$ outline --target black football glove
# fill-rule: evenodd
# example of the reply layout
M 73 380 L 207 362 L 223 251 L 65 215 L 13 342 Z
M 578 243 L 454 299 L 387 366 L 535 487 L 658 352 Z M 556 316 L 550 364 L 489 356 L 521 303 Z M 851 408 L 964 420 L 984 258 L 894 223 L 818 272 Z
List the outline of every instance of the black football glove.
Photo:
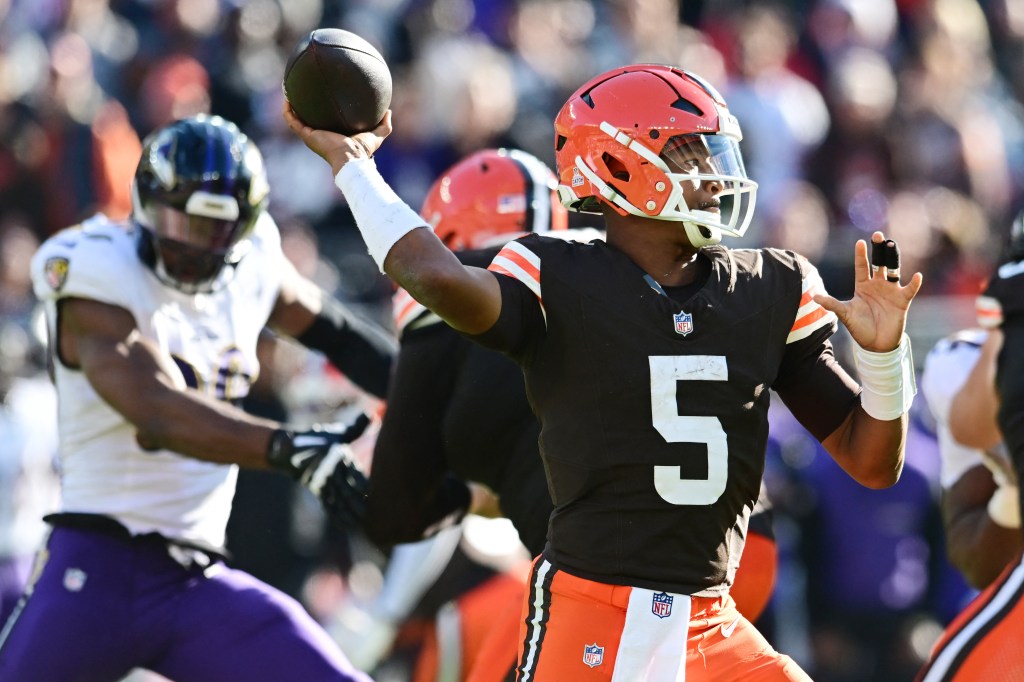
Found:
M 308 431 L 298 432 L 282 429 L 275 431 L 268 446 L 267 457 L 271 466 L 288 474 L 313 492 L 320 500 L 326 512 L 333 522 L 344 528 L 359 524 L 365 516 L 368 479 L 356 461 L 348 444 L 360 436 L 370 423 L 369 417 L 362 413 L 355 421 L 339 430 L 319 425 Z

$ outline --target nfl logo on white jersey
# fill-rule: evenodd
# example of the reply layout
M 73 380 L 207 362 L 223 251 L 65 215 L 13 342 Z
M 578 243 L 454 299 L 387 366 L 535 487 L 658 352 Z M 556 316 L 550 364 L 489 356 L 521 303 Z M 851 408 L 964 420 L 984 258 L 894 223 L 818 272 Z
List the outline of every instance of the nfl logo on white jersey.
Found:
M 684 336 L 687 335 L 693 331 L 693 319 L 691 314 L 682 311 L 679 313 L 673 315 L 674 327 L 677 333 Z
M 664 592 L 652 594 L 652 613 L 660 618 L 665 618 L 670 616 L 672 612 L 673 597 Z
M 599 646 L 595 643 L 590 645 L 585 645 L 583 657 L 583 662 L 588 666 L 592 668 L 601 664 L 603 660 L 604 647 Z

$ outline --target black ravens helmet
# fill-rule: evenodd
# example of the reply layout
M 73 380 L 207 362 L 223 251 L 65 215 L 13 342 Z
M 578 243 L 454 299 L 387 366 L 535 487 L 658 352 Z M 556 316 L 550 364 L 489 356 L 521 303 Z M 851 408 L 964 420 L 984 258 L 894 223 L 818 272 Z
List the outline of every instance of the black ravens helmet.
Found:
M 165 283 L 187 293 L 207 292 L 216 288 L 225 267 L 237 264 L 249 249 L 249 237 L 268 200 L 269 186 L 262 157 L 258 149 L 233 123 L 216 116 L 201 115 L 174 122 L 155 131 L 146 138 L 132 188 L 136 241 L 140 258 Z

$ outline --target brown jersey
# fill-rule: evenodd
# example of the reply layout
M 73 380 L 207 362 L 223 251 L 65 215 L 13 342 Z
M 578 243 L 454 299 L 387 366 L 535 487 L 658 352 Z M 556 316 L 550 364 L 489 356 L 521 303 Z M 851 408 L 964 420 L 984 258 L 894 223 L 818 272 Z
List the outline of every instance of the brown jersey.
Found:
M 824 288 L 815 268 L 799 255 L 774 249 L 744 250 L 710 247 L 700 251 L 710 272 L 703 285 L 685 301 L 673 300 L 620 251 L 601 241 L 584 244 L 531 235 L 506 245 L 491 264 L 502 290 L 502 312 L 494 327 L 476 340 L 513 356 L 523 368 L 530 402 L 541 421 L 540 446 L 554 503 L 545 557 L 560 569 L 591 580 L 692 594 L 715 594 L 731 584 L 751 509 L 758 498 L 768 427 L 769 389 L 775 388 L 805 426 L 820 439 L 832 432 L 858 402 L 857 386 L 833 359 L 829 338 L 836 328 L 836 318 L 811 300 Z
M 999 327 L 1004 335 L 1002 350 L 998 357 L 996 384 L 1000 399 L 998 424 L 1019 476 L 1024 472 L 1024 381 L 1024 354 L 1021 350 L 1024 339 L 1024 260 L 1004 262 L 992 276 L 984 293 L 977 300 L 978 323 L 986 327 Z

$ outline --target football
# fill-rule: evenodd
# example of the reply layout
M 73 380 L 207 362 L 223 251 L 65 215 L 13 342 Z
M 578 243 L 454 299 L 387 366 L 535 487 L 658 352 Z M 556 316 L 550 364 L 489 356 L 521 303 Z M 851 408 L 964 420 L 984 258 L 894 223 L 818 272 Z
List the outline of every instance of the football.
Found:
M 341 29 L 324 28 L 314 30 L 296 45 L 286 65 L 283 82 L 284 92 L 298 118 L 308 126 L 349 135 L 374 129 L 381 120 L 390 105 L 392 93 L 392 81 L 389 69 L 383 57 L 368 41 L 353 33 Z

